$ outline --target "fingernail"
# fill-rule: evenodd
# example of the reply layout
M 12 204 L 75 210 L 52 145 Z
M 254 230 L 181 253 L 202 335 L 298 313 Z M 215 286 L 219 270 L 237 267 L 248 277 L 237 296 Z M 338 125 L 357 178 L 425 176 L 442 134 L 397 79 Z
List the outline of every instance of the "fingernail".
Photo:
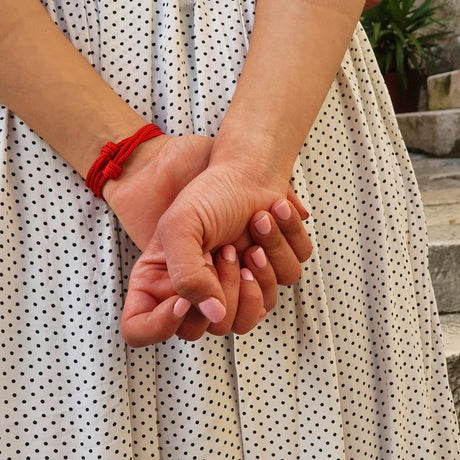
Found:
M 198 304 L 198 306 L 202 314 L 212 322 L 215 323 L 219 322 L 223 320 L 226 314 L 226 310 L 220 301 L 215 298 L 210 298 Z
M 213 265 L 213 261 L 212 256 L 210 253 L 211 252 L 206 252 L 208 253 L 203 254 L 203 256 L 205 260 L 208 265 Z
M 243 280 L 248 281 L 253 281 L 254 279 L 252 272 L 250 270 L 246 268 L 242 268 L 240 271 L 241 277 Z
M 191 306 L 191 303 L 187 300 L 183 298 L 179 298 L 176 302 L 173 308 L 173 313 L 176 317 L 181 318 L 187 313 Z
M 265 235 L 269 234 L 271 230 L 271 223 L 269 217 L 265 214 L 262 218 L 255 222 L 255 226 L 257 230 L 260 234 Z
M 259 268 L 263 268 L 267 265 L 267 260 L 264 251 L 261 246 L 258 249 L 251 254 L 251 258 L 255 265 Z
M 289 220 L 292 214 L 291 208 L 286 200 L 284 200 L 275 206 L 274 205 L 274 210 L 279 219 L 284 220 Z
M 236 248 L 232 245 L 227 245 L 222 248 L 222 257 L 228 262 L 234 263 L 236 260 Z

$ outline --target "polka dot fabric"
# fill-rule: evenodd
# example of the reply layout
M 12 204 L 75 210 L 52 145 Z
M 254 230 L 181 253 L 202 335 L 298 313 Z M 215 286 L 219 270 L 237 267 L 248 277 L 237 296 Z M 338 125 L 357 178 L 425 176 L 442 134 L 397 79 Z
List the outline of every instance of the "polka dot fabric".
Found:
M 280 290 L 278 308 L 249 336 L 208 337 L 189 344 L 176 338 L 158 346 L 135 350 L 125 348 L 119 329 L 120 315 L 130 269 L 139 254 L 107 206 L 86 189 L 81 178 L 41 139 L 5 107 L 0 108 L 0 338 L 1 369 L 0 459 L 248 459 L 460 459 L 458 432 L 447 376 L 439 322 L 428 271 L 425 223 L 416 181 L 385 89 L 367 39 L 358 26 L 336 78 L 295 165 L 291 183 L 312 214 L 307 224 L 315 249 L 297 285 Z M 215 136 L 230 101 L 248 49 L 254 17 L 254 1 L 203 0 L 161 1 L 60 1 L 41 2 L 59 27 L 109 84 L 143 116 L 171 134 L 197 133 Z

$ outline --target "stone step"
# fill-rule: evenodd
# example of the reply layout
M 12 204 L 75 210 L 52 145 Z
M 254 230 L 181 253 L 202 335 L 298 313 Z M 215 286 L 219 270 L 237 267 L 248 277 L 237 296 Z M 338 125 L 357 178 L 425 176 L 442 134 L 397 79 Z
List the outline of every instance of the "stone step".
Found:
M 446 159 L 434 158 L 419 154 L 410 154 L 423 200 L 428 229 L 429 251 L 430 271 L 439 311 L 445 313 L 460 311 L 460 158 L 450 158 Z
M 442 157 L 460 157 L 460 109 L 450 109 L 448 110 L 424 111 L 399 114 L 397 116 L 400 129 L 409 151 L 426 153 L 430 155 Z
M 435 158 L 419 154 L 411 154 L 412 161 L 424 204 L 428 228 L 430 271 L 439 311 L 446 353 L 449 382 L 452 392 L 458 420 L 460 421 L 460 158 Z
M 427 78 L 427 96 L 428 110 L 443 110 L 460 108 L 460 70 L 457 70 L 431 76 Z
M 460 313 L 455 314 L 441 315 L 441 325 L 443 333 L 443 339 L 445 346 L 450 387 L 452 391 L 458 419 L 460 420 Z
M 429 256 L 430 272 L 438 308 L 441 313 L 455 312 L 460 310 L 460 244 L 434 244 L 430 244 L 429 249 Z

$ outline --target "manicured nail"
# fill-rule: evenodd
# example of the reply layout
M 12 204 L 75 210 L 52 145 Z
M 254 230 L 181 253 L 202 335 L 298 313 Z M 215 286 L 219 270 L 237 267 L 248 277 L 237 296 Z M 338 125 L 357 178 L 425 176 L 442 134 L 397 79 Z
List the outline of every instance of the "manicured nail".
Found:
M 212 256 L 210 253 L 211 252 L 206 252 L 208 253 L 203 254 L 203 256 L 205 260 L 208 265 L 213 265 L 213 261 Z
M 271 223 L 269 217 L 265 214 L 262 218 L 255 222 L 255 225 L 254 223 L 256 229 L 260 234 L 265 235 L 269 234 L 271 230 Z
M 223 320 L 226 314 L 226 310 L 220 301 L 215 298 L 210 298 L 198 304 L 198 306 L 202 314 L 212 322 L 217 323 Z
M 222 258 L 228 262 L 233 263 L 236 261 L 236 248 L 232 245 L 227 245 L 222 248 Z
M 267 261 L 264 250 L 260 246 L 258 249 L 251 254 L 251 258 L 255 265 L 259 268 L 263 268 L 267 265 Z
M 176 317 L 181 318 L 187 313 L 191 306 L 191 303 L 187 300 L 183 298 L 179 298 L 176 302 L 173 308 L 173 313 Z
M 274 206 L 274 210 L 279 219 L 284 220 L 289 220 L 292 214 L 291 208 L 286 200 L 281 201 L 281 202 Z
M 240 271 L 241 277 L 243 280 L 248 281 L 253 281 L 254 279 L 252 272 L 250 270 L 246 268 L 242 268 Z

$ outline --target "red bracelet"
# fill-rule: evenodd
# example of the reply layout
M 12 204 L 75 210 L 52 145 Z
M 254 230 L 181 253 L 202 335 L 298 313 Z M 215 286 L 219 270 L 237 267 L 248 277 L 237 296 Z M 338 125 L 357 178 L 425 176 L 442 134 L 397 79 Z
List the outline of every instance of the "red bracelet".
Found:
M 92 165 L 88 172 L 85 182 L 88 188 L 90 188 L 98 197 L 103 198 L 102 191 L 103 186 L 108 179 L 116 179 L 120 174 L 122 170 L 121 165 L 130 155 L 137 146 L 147 140 L 163 134 L 160 128 L 153 124 L 148 124 L 140 129 L 132 136 L 121 141 L 116 144 L 109 142 L 102 148 L 99 156 Z

